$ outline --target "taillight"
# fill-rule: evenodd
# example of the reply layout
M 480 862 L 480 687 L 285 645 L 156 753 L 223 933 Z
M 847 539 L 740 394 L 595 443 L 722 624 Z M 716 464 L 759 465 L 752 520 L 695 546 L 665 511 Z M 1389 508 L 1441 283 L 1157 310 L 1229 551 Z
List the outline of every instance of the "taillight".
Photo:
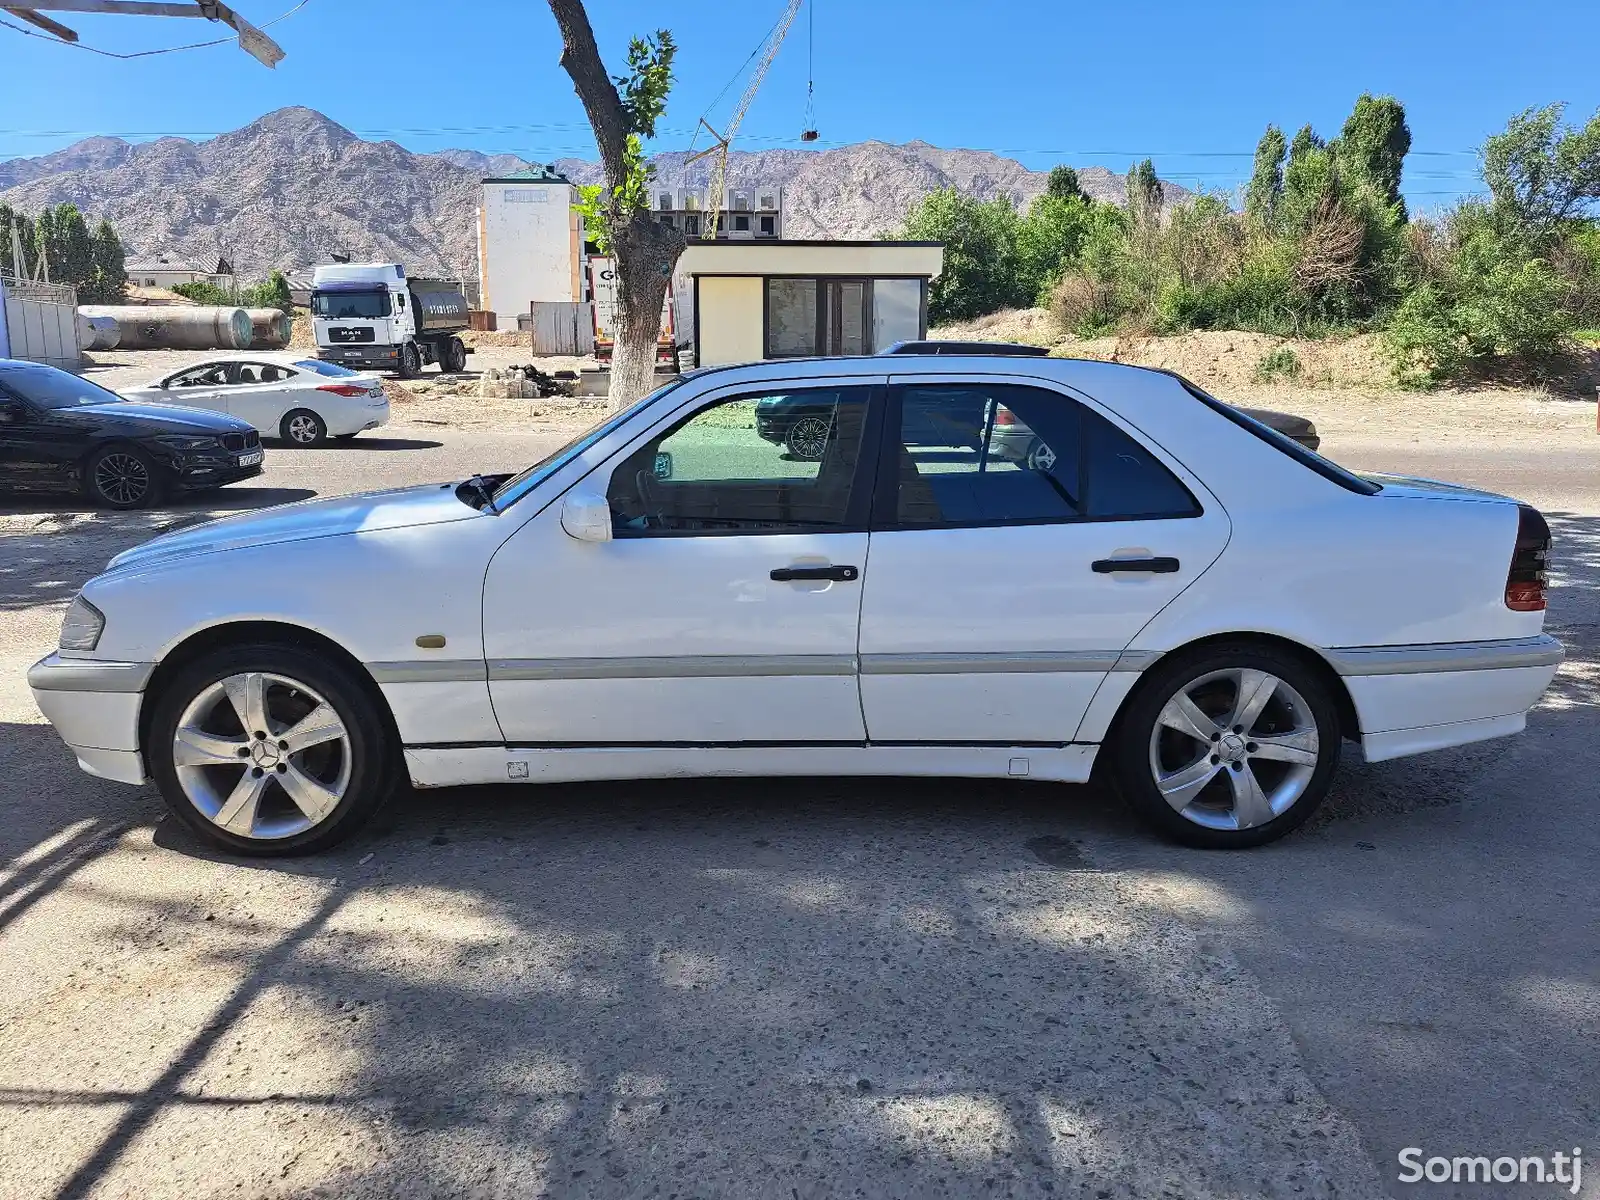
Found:
M 1017 420 L 1014 414 L 1008 409 L 1003 406 L 999 406 L 996 410 L 994 422 L 995 426 L 1011 426 L 1016 424 Z
M 369 388 L 365 385 L 339 384 L 326 384 L 318 386 L 317 390 L 331 393 L 346 397 L 366 396 Z
M 1511 610 L 1523 612 L 1545 611 L 1546 607 L 1547 567 L 1551 536 L 1547 522 L 1539 511 L 1529 506 L 1520 505 L 1518 532 L 1509 570 L 1505 592 L 1505 604 Z

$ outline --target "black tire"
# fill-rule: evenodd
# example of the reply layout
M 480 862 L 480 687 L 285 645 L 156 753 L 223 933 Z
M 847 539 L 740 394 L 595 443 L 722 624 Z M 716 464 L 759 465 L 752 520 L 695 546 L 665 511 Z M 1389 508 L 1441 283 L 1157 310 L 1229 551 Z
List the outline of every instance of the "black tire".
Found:
M 281 421 L 279 433 L 282 440 L 295 447 L 308 448 L 320 445 L 327 440 L 327 429 L 324 421 L 315 413 L 307 409 L 295 409 L 286 414 Z
M 83 484 L 87 497 L 98 505 L 117 510 L 129 510 L 147 507 L 160 501 L 163 490 L 159 469 L 150 457 L 134 446 L 118 444 L 102 447 L 85 462 Z
M 467 357 L 465 345 L 459 338 L 451 338 L 446 344 L 440 367 L 441 373 L 446 374 L 457 374 L 465 370 Z
M 801 461 L 819 461 L 823 456 L 831 430 L 831 423 L 828 417 L 815 414 L 806 414 L 798 417 L 790 425 L 785 435 L 785 449 L 792 458 Z
M 314 853 L 351 836 L 371 818 L 396 785 L 402 770 L 389 724 L 368 690 L 349 668 L 330 657 L 288 644 L 261 642 L 218 648 L 182 668 L 155 697 L 145 754 L 149 769 L 173 815 L 203 840 L 242 856 L 275 857 Z M 187 707 L 215 684 L 229 677 L 254 672 L 286 677 L 315 693 L 336 712 L 346 732 L 349 755 L 348 779 L 338 803 L 306 829 L 280 836 L 243 836 L 218 825 L 186 792 L 173 756 L 174 736 Z M 303 816 L 281 784 L 275 786 L 270 768 L 260 803 L 261 816 L 250 818 L 265 829 L 268 816 L 278 813 Z M 235 775 L 230 766 L 204 767 L 205 777 L 221 796 L 255 768 L 242 764 Z M 319 746 L 298 755 L 302 767 Z M 291 702 L 298 692 L 276 685 Z M 343 763 L 344 743 L 334 749 Z
M 415 378 L 420 372 L 421 368 L 420 356 L 414 343 L 408 342 L 402 347 L 399 358 L 398 373 L 400 378 L 405 379 Z
M 1164 659 L 1149 670 L 1119 717 L 1105 750 L 1113 783 L 1136 814 L 1166 837 L 1189 846 L 1211 849 L 1244 849 L 1277 840 L 1303 823 L 1324 800 L 1332 784 L 1340 749 L 1339 710 L 1323 672 L 1299 655 L 1249 641 L 1212 645 Z M 1181 690 L 1210 723 L 1201 728 L 1217 752 L 1207 753 L 1200 738 L 1161 722 L 1163 712 Z M 1244 672 L 1263 672 L 1277 679 L 1264 705 L 1244 729 L 1227 723 L 1239 717 L 1239 692 L 1264 682 Z M 1177 800 L 1170 803 L 1156 779 L 1158 768 Z M 1203 776 L 1208 780 L 1194 794 L 1179 785 Z M 1260 819 L 1239 823 L 1238 811 L 1253 809 Z M 1278 756 L 1292 753 L 1309 760 L 1289 763 Z

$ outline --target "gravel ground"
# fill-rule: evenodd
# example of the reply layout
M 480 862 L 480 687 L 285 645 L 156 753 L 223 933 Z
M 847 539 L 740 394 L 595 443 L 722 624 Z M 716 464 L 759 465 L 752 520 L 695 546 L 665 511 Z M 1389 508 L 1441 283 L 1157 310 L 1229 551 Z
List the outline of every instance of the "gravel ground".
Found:
M 21 672 L 53 642 L 61 607 L 114 551 L 211 508 L 128 516 L 25 502 L 0 511 L 0 1104 L 0 1196 L 967 1196 L 1398 1196 L 1396 1152 L 1543 1154 L 1592 1142 L 1600 1105 L 1594 1029 L 1600 1014 L 1594 712 L 1600 688 L 1600 455 L 1576 442 L 1543 455 L 1494 443 L 1434 446 L 1374 437 L 1329 445 L 1351 465 L 1436 473 L 1523 494 L 1547 507 L 1560 540 L 1551 627 L 1568 642 L 1571 659 L 1524 737 L 1376 767 L 1345 766 L 1331 806 L 1304 833 L 1250 855 L 1201 855 L 1156 844 L 1094 790 L 1025 783 L 728 780 L 462 790 L 397 797 L 371 830 L 331 854 L 289 863 L 233 862 L 200 847 L 165 819 L 157 796 L 82 776 L 33 706 Z M 332 451 L 271 450 L 265 476 L 205 501 L 223 509 L 518 466 L 565 436 L 555 421 L 504 431 L 400 423 Z

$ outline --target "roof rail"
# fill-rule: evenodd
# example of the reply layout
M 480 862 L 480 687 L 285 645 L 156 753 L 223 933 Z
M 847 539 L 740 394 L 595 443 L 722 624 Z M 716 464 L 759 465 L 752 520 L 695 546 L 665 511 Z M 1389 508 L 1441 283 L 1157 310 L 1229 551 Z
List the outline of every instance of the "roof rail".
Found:
M 907 340 L 895 343 L 879 353 L 883 355 L 945 355 L 1043 357 L 1049 355 L 1049 348 L 1020 343 L 948 340 Z

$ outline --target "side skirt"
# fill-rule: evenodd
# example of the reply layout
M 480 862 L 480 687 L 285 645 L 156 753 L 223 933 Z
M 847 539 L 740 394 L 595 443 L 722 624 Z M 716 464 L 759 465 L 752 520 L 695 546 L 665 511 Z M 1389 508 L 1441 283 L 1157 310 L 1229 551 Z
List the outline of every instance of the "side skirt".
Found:
M 542 748 L 491 746 L 407 747 L 404 758 L 414 787 L 427 788 L 493 783 L 556 782 L 684 777 L 871 776 L 1014 778 L 1079 783 L 1089 780 L 1097 745 L 1024 746 L 895 744 L 891 745 L 844 745 L 787 745 L 752 747 L 706 746 L 597 746 Z

